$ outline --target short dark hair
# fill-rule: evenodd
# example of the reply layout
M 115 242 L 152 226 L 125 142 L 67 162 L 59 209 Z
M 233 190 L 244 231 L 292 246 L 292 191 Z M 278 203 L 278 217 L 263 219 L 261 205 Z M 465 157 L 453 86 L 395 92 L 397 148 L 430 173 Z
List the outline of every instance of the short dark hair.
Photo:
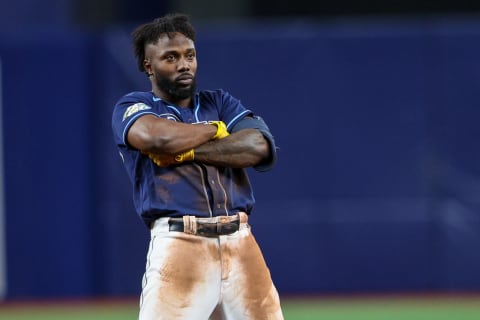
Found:
M 161 17 L 157 18 L 151 22 L 139 26 L 132 32 L 132 36 L 134 51 L 137 61 L 137 65 L 140 71 L 145 72 L 144 64 L 145 56 L 145 49 L 146 45 L 156 43 L 162 34 L 167 34 L 169 38 L 172 38 L 174 33 L 178 32 L 182 34 L 193 41 L 195 41 L 195 30 L 191 24 L 189 16 L 179 13 L 172 13 Z

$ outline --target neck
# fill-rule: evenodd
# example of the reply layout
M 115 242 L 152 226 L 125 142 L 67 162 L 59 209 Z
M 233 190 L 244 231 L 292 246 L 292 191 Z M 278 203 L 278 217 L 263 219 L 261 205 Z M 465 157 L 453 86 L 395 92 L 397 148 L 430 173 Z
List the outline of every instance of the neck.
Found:
M 193 101 L 192 97 L 181 99 L 174 98 L 170 95 L 154 87 L 153 89 L 152 87 L 152 91 L 156 96 L 169 103 L 179 107 L 191 107 L 193 102 Z

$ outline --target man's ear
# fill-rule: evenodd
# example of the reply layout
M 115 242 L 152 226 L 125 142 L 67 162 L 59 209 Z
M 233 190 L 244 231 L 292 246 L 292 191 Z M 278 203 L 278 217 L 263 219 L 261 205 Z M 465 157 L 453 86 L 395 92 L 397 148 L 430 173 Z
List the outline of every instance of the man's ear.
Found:
M 153 75 L 152 68 L 150 61 L 150 59 L 145 59 L 143 62 L 143 64 L 145 71 L 149 76 L 152 75 Z

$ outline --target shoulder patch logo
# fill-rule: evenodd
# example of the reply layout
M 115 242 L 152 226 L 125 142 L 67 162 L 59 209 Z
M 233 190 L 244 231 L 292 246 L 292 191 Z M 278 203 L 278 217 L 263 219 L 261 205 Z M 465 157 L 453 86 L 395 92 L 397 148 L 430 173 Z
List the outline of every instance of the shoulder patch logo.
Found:
M 143 103 L 137 103 L 128 107 L 124 113 L 122 121 L 123 121 L 127 118 L 136 113 L 143 110 L 151 109 L 151 107 Z

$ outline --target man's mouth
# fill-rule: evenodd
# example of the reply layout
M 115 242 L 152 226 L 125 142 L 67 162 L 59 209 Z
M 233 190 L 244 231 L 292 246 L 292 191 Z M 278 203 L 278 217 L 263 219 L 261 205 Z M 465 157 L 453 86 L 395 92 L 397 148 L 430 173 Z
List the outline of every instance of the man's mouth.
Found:
M 183 74 L 176 78 L 175 82 L 182 84 L 187 85 L 191 84 L 193 81 L 193 75 L 189 74 Z

